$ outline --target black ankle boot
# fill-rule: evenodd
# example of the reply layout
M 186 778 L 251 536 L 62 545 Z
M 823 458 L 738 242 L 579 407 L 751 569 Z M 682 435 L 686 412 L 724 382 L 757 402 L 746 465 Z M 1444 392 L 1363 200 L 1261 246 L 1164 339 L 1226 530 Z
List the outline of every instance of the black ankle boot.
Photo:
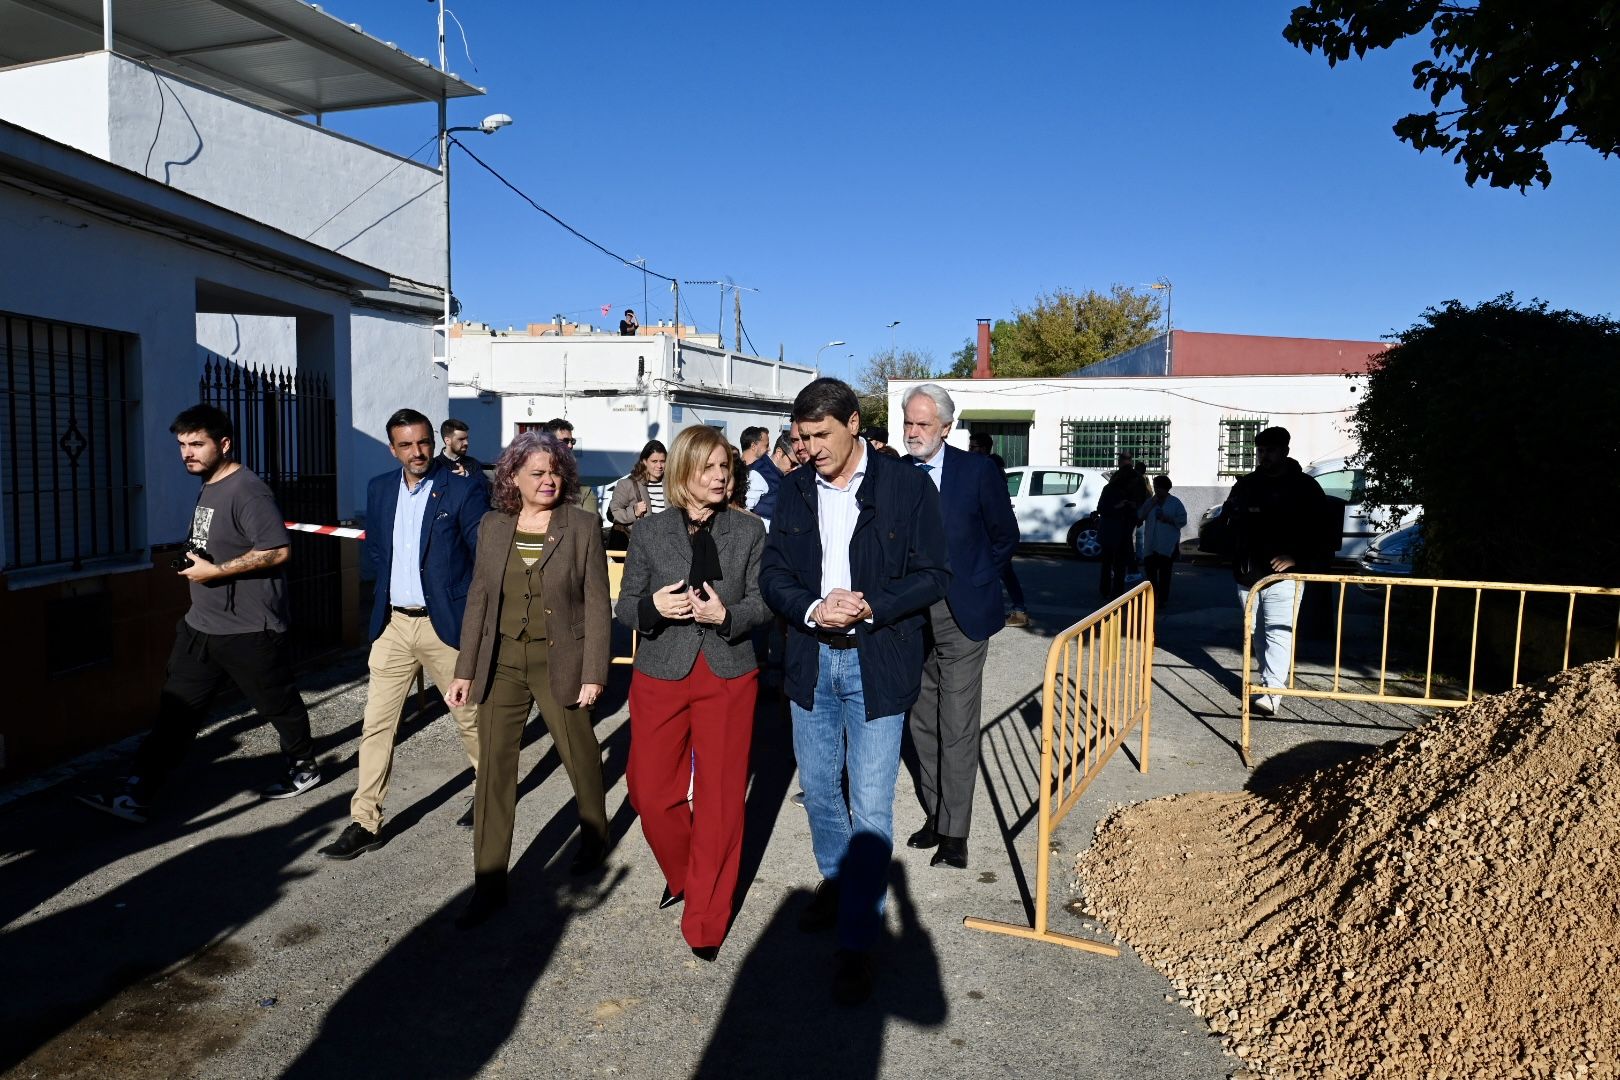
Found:
M 498 911 L 506 907 L 508 902 L 507 873 L 475 874 L 475 886 L 473 894 L 467 906 L 455 920 L 457 929 L 468 930 L 477 928 L 486 922 Z

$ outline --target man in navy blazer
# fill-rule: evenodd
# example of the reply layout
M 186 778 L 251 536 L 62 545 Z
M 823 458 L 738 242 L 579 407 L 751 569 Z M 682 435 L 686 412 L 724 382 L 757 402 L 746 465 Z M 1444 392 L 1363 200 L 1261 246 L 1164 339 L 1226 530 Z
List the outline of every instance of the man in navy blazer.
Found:
M 920 763 L 919 792 L 926 816 L 923 826 L 908 838 L 908 847 L 937 849 L 930 864 L 965 869 L 975 782 L 978 769 L 982 695 L 981 680 L 990 637 L 1005 625 L 999 583 L 1021 537 L 1002 472 L 987 458 L 945 444 L 955 418 L 954 402 L 943 387 L 930 383 L 911 387 L 903 397 L 904 437 L 910 463 L 938 486 L 953 576 L 946 597 L 931 607 L 920 696 L 911 711 L 909 729 Z
M 380 846 L 383 806 L 391 772 L 394 741 L 404 704 L 419 670 L 425 667 L 437 687 L 448 687 L 453 677 L 480 521 L 490 507 L 488 484 L 479 470 L 458 473 L 435 458 L 433 428 L 427 417 L 413 409 L 400 409 L 386 423 L 390 451 L 402 466 L 373 478 L 368 485 L 366 536 L 362 548 L 362 566 L 375 573 L 375 596 L 371 619 L 368 694 L 358 752 L 358 787 L 351 803 L 351 824 L 320 854 L 345 861 Z M 476 705 L 452 709 L 470 763 L 477 769 Z M 471 828 L 471 804 L 458 824 Z
M 859 402 L 848 384 L 825 377 L 811 382 L 796 398 L 792 414 L 812 465 L 783 477 L 760 567 L 760 589 L 768 605 L 788 623 L 783 688 L 791 704 L 794 744 L 821 882 L 799 922 L 809 932 L 838 926 L 840 952 L 833 993 L 846 1005 L 864 1001 L 872 986 L 869 954 L 881 927 L 893 841 L 893 804 L 905 714 L 920 694 L 927 609 L 943 596 L 950 579 L 937 491 L 907 463 L 875 452 L 860 438 Z M 848 802 L 841 787 L 847 771 Z

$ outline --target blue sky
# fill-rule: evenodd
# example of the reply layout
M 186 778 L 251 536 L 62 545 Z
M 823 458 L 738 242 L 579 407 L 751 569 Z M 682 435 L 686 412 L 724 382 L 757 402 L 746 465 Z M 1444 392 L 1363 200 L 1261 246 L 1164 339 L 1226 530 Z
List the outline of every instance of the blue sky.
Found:
M 1426 101 L 1409 83 L 1417 46 L 1335 68 L 1281 40 L 1291 3 L 814 5 L 547 4 L 458 0 L 476 72 L 451 28 L 451 67 L 489 95 L 451 104 L 452 124 L 505 111 L 517 122 L 495 136 L 464 135 L 472 149 L 546 207 L 613 250 L 682 279 L 730 278 L 760 291 L 743 295 L 745 326 L 759 352 L 809 363 L 823 342 L 848 341 L 823 357 L 831 372 L 889 345 L 891 319 L 899 347 L 930 351 L 943 367 L 980 316 L 1004 317 L 1045 290 L 1173 281 L 1175 326 L 1186 330 L 1372 339 L 1413 324 L 1425 307 L 1455 298 L 1471 303 L 1506 291 L 1591 313 L 1620 314 L 1620 163 L 1575 146 L 1552 153 L 1553 186 L 1523 194 L 1465 185 L 1463 167 L 1397 142 L 1389 126 Z M 455 283 L 467 317 L 505 326 L 565 316 L 602 323 L 600 307 L 643 309 L 642 277 L 565 234 L 460 156 L 454 161 Z M 434 4 L 393 0 L 327 0 L 327 10 L 419 55 L 435 55 Z M 330 126 L 404 154 L 433 136 L 435 109 L 415 106 L 328 117 Z M 700 330 L 712 331 L 720 314 L 715 287 L 689 287 L 681 297 Z M 650 318 L 670 317 L 668 286 L 650 282 Z

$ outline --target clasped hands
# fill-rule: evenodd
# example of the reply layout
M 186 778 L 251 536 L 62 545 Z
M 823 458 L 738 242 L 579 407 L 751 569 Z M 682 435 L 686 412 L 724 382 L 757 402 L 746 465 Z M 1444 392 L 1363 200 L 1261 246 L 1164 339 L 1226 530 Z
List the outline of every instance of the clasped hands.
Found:
M 812 620 L 820 627 L 832 630 L 844 630 L 864 619 L 872 617 L 872 610 L 861 592 L 835 588 L 814 608 L 811 614 Z
M 652 593 L 652 597 L 655 608 L 663 617 L 673 620 L 691 619 L 700 624 L 718 626 L 725 621 L 727 610 L 712 583 L 704 582 L 700 589 L 689 589 L 683 579 Z

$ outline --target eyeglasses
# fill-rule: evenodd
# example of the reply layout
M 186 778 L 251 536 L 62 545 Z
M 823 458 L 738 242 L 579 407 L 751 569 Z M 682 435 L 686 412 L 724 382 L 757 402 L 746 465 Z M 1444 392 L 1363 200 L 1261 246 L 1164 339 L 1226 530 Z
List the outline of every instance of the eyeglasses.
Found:
M 569 447 L 573 447 L 577 445 L 577 440 L 573 437 L 563 437 L 558 440 Z

